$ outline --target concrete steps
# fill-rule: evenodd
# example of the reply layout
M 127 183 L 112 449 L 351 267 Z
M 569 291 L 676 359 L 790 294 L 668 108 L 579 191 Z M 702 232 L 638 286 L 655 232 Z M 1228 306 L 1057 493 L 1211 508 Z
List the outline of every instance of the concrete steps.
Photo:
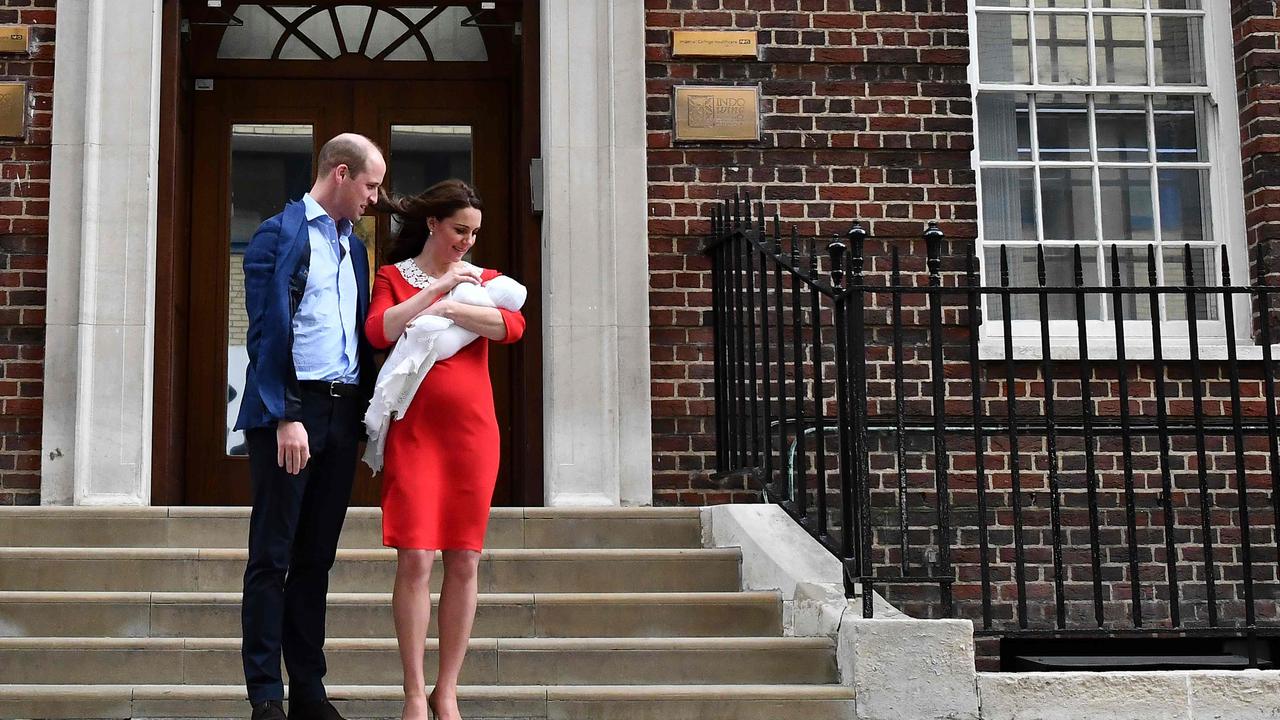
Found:
M 824 683 L 836 681 L 833 643 L 828 639 L 783 637 L 775 638 L 472 638 L 461 682 L 471 685 L 509 685 L 682 684 Z M 244 680 L 237 638 L 0 638 L 0 676 L 10 683 L 50 683 L 63 684 L 126 683 L 140 677 L 159 684 L 235 684 Z M 329 669 L 326 679 L 336 684 L 397 685 L 401 679 L 395 638 L 353 639 L 329 639 L 325 646 Z M 436 640 L 428 640 L 425 666 L 433 670 L 438 661 Z
M 522 549 L 518 550 L 485 550 L 479 565 L 479 588 L 481 592 L 529 593 L 550 592 L 696 592 L 737 590 L 740 553 L 734 549 L 587 550 L 571 549 Z M 128 548 L 0 547 L 0 574 L 5 590 L 219 592 L 240 590 L 248 551 L 222 548 Z M 331 592 L 354 592 L 393 586 L 396 552 L 390 549 L 340 549 L 330 579 Z M 443 572 L 432 572 L 432 588 L 438 591 Z
M 853 717 L 853 693 L 839 685 L 741 685 L 539 686 L 459 686 L 460 711 L 467 720 L 788 720 L 847 720 Z M 0 718 L 247 718 L 243 690 L 229 685 L 0 685 Z M 350 720 L 399 718 L 401 693 L 398 686 L 331 686 L 326 687 L 337 708 Z
M 244 548 L 247 543 L 249 507 L 145 507 L 141 508 L 7 507 L 0 516 L 0 547 L 103 547 Z M 611 548 L 695 548 L 701 546 L 698 508 L 493 508 L 484 546 L 489 549 L 552 548 L 606 549 Z M 380 508 L 350 508 L 339 546 L 343 548 L 382 548 Z
M 776 593 L 723 592 L 709 593 L 483 593 L 479 597 L 474 634 L 480 637 L 526 638 L 633 637 L 775 637 L 781 635 L 781 601 Z M 197 637 L 220 638 L 240 636 L 240 593 L 200 593 L 0 592 L 0 637 Z M 350 638 L 394 638 L 390 609 L 391 593 L 330 593 L 327 622 Z M 436 633 L 434 612 L 431 635 Z
M 699 515 L 692 509 L 495 509 L 481 566 L 477 621 L 463 674 L 462 713 L 470 720 L 488 718 L 769 720 L 800 717 L 821 720 L 853 717 L 852 693 L 839 684 L 833 643 L 827 638 L 783 637 L 779 594 L 740 591 L 740 551 L 702 548 Z M 240 598 L 248 511 L 241 508 L 0 508 L 0 718 L 244 718 L 247 714 L 239 656 Z M 350 718 L 398 718 L 400 671 L 389 607 L 395 552 L 380 547 L 380 518 L 377 509 L 352 509 L 331 581 L 327 683 L 338 707 Z M 432 638 L 425 652 L 429 683 L 435 673 L 438 646 Z M 438 590 L 440 565 L 432 577 Z

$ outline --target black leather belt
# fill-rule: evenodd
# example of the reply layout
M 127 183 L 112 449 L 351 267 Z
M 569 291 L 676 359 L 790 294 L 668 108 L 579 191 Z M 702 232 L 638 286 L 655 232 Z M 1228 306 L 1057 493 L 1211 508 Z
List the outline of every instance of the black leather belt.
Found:
M 345 383 L 338 381 L 324 381 L 304 380 L 299 382 L 300 390 L 324 394 L 333 397 L 349 398 L 358 396 L 360 392 L 359 384 Z

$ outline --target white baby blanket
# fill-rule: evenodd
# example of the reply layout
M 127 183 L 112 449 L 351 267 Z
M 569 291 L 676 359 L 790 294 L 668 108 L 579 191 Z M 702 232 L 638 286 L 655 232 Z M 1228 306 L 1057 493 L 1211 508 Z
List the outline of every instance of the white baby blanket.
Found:
M 380 370 L 370 405 L 364 418 L 368 439 L 363 460 L 375 472 L 382 468 L 386 435 L 391 422 L 403 416 L 427 373 L 436 362 L 450 358 L 479 336 L 457 325 L 452 321 L 436 315 L 421 315 L 410 321 Z M 527 296 L 527 289 L 520 283 L 506 276 L 498 276 L 484 284 L 460 283 L 446 296 L 451 300 L 473 306 L 501 308 L 512 311 L 521 310 Z

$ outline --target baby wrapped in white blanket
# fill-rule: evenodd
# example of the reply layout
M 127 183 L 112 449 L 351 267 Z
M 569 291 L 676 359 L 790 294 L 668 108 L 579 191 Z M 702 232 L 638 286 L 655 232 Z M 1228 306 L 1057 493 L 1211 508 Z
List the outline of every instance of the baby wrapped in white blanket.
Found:
M 465 329 L 446 318 L 434 315 L 419 315 L 407 324 L 405 330 L 380 370 L 372 399 L 364 419 L 368 438 L 364 460 L 375 473 L 382 467 L 386 435 L 392 421 L 403 416 L 427 373 L 436 362 L 447 359 L 478 338 L 477 334 Z M 481 285 L 473 283 L 459 283 L 445 296 L 450 300 L 473 306 L 501 308 L 512 311 L 519 311 L 526 300 L 527 290 L 522 284 L 506 276 L 498 276 Z

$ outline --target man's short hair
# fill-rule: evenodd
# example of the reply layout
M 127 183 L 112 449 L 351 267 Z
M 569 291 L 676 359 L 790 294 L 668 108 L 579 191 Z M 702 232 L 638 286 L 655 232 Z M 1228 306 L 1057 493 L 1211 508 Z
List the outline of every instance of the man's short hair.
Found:
M 326 142 L 319 153 L 317 178 L 328 174 L 339 165 L 347 165 L 351 177 L 357 177 L 365 170 L 369 157 L 378 148 L 372 141 L 354 134 L 343 134 Z

